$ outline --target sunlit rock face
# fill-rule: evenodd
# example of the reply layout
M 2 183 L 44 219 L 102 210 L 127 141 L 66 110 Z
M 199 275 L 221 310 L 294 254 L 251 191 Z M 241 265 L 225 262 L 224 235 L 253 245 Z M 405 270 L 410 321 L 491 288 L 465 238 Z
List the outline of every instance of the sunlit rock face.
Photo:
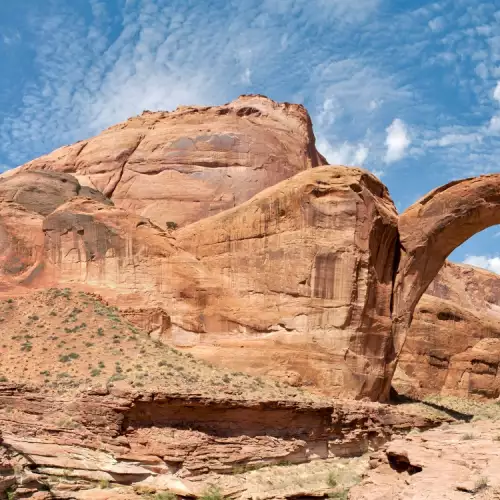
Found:
M 167 222 L 183 225 L 217 213 L 240 204 L 262 190 L 301 171 L 327 163 L 316 150 L 311 121 L 305 108 L 299 105 L 275 102 L 263 96 L 251 95 L 242 97 L 226 105 L 213 107 L 183 106 L 172 112 L 146 112 L 123 123 L 113 126 L 97 136 L 57 150 L 23 166 L 21 170 L 45 170 L 73 174 L 81 185 L 92 187 L 102 192 L 118 206 L 149 218 L 163 228 Z
M 380 390 L 390 332 L 390 302 L 397 237 L 396 211 L 385 187 L 373 175 L 361 169 L 329 166 L 305 172 L 264 191 L 239 207 L 190 225 L 177 232 L 177 242 L 215 274 L 222 277 L 224 285 L 236 296 L 231 301 L 220 297 L 213 315 L 205 317 L 204 334 L 195 351 L 213 361 L 222 360 L 234 367 L 245 365 L 269 373 L 287 372 L 298 383 L 315 385 L 336 394 L 373 397 Z

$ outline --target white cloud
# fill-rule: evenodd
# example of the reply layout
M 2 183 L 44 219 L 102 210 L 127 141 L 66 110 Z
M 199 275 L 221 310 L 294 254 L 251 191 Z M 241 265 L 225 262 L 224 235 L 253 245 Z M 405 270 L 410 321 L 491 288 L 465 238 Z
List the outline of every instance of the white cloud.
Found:
M 340 107 L 336 100 L 332 98 L 328 98 L 324 100 L 322 107 L 317 115 L 317 120 L 316 122 L 318 127 L 328 127 L 334 124 L 337 112 L 339 114 L 342 112 Z
M 497 101 L 498 102 L 500 102 L 500 81 L 498 82 L 497 82 L 496 86 L 493 92 L 493 99 Z
M 405 155 L 407 149 L 411 142 L 407 128 L 404 122 L 397 117 L 386 130 L 387 132 L 386 142 L 385 143 L 387 147 L 385 158 L 386 163 L 390 163 L 401 160 Z
M 257 82 L 265 82 L 265 92 L 271 97 L 284 94 L 284 80 L 289 85 L 303 85 L 309 97 L 319 95 L 325 104 L 323 125 L 327 129 L 335 124 L 336 109 L 329 109 L 325 97 L 333 87 L 332 99 L 341 99 L 348 117 L 365 114 L 370 101 L 391 101 L 392 79 L 379 73 L 364 61 L 339 56 L 345 47 L 335 48 L 336 53 L 324 57 L 324 49 L 316 40 L 308 46 L 297 33 L 305 26 L 327 26 L 334 21 L 335 30 L 363 21 L 375 12 L 380 0 L 361 0 L 355 4 L 349 0 L 248 0 L 221 2 L 219 8 L 209 8 L 202 2 L 193 4 L 179 0 L 127 0 L 120 12 L 111 14 L 106 1 L 90 0 L 92 18 L 87 25 L 76 9 L 62 0 L 52 0 L 50 8 L 40 10 L 33 21 L 34 30 L 35 66 L 31 69 L 37 78 L 25 87 L 21 105 L 0 123 L 0 152 L 8 163 L 21 163 L 60 146 L 95 134 L 111 125 L 146 110 L 171 110 L 182 104 L 219 104 L 235 98 Z M 113 21 L 120 29 L 116 38 L 110 38 L 110 25 Z M 342 126 L 340 142 L 350 140 Z M 364 153 L 352 154 L 355 160 L 364 160 Z M 336 69 L 351 69 L 338 75 Z M 350 89 L 359 88 L 361 97 Z
M 250 68 L 246 67 L 244 71 L 241 79 L 243 84 L 248 85 L 249 85 L 252 83 L 251 78 L 252 73 Z
M 291 12 L 295 14 L 299 14 L 304 11 L 308 13 L 308 19 L 316 21 L 323 20 L 328 22 L 334 19 L 341 22 L 350 24 L 362 21 L 374 13 L 379 5 L 381 0 L 357 0 L 354 2 L 351 0 L 264 0 L 265 5 L 268 9 L 282 13 Z
M 430 20 L 428 24 L 431 30 L 436 32 L 441 31 L 444 27 L 444 21 L 443 17 L 440 16 Z
M 496 257 L 480 256 L 470 255 L 465 258 L 464 263 L 477 267 L 483 268 L 498 274 L 500 274 L 500 257 Z
M 19 32 L 11 32 L 9 33 L 3 33 L 1 37 L 2 42 L 6 45 L 11 45 L 21 41 L 21 37 Z
M 494 115 L 491 119 L 488 127 L 490 131 L 496 133 L 500 132 L 500 115 Z
M 364 144 L 351 144 L 346 142 L 335 147 L 327 140 L 321 137 L 319 137 L 316 144 L 317 148 L 326 158 L 329 164 L 333 165 L 362 166 L 368 157 L 369 150 Z

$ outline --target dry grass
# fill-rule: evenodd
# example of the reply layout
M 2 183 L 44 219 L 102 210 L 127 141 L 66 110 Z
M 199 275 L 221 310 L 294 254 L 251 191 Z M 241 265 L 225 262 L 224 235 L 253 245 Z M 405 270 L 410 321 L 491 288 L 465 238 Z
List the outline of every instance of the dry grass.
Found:
M 241 499 L 258 498 L 264 499 L 271 498 L 279 498 L 296 495 L 303 492 L 327 494 L 332 498 L 345 498 L 350 488 L 359 483 L 362 474 L 366 471 L 368 464 L 368 455 L 351 459 L 331 459 L 319 460 L 297 465 L 277 466 L 270 466 L 249 472 L 232 476 L 216 476 L 211 480 L 220 484 L 223 489 L 237 488 L 245 492 L 241 494 Z
M 109 307 L 91 295 L 66 289 L 53 289 L 24 297 L 0 301 L 0 343 L 2 350 L 0 361 L 0 381 L 37 384 L 49 391 L 65 392 L 92 385 L 126 384 L 134 388 L 160 389 L 172 393 L 198 394 L 208 396 L 228 396 L 239 399 L 280 399 L 313 401 L 321 398 L 302 390 L 275 381 L 216 368 L 203 361 L 195 359 L 192 355 L 161 344 L 152 340 L 148 335 L 125 320 L 116 308 Z

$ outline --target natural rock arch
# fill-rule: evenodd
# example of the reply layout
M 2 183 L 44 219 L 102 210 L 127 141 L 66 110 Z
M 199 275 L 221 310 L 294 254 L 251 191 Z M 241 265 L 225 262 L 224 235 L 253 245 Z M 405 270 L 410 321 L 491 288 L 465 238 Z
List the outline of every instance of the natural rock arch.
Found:
M 500 223 L 500 174 L 488 175 L 451 182 L 430 192 L 400 215 L 398 223 L 401 253 L 394 284 L 392 315 L 392 343 L 388 348 L 384 387 L 381 399 L 388 399 L 393 376 L 411 324 L 414 310 L 419 300 L 444 263 L 449 254 L 473 235 L 489 227 Z

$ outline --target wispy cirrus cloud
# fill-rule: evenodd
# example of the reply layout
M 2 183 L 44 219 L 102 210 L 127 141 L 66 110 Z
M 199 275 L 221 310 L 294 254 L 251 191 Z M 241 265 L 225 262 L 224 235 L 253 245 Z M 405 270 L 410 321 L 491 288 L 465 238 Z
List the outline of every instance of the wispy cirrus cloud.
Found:
M 0 161 L 13 166 L 66 143 L 81 139 L 145 109 L 172 109 L 181 104 L 216 104 L 229 101 L 241 93 L 260 92 L 279 100 L 303 102 L 312 113 L 319 147 L 331 163 L 357 164 L 388 175 L 423 159 L 429 172 L 437 164 L 447 166 L 438 170 L 454 176 L 493 170 L 499 152 L 500 108 L 495 89 L 500 76 L 496 61 L 500 60 L 500 33 L 493 9 L 487 5 L 472 6 L 465 0 L 444 0 L 417 9 L 406 5 L 388 15 L 388 3 L 377 0 L 232 0 L 189 3 L 178 0 L 89 0 L 86 10 L 62 0 L 49 0 L 42 8 L 31 8 L 28 25 L 19 28 L 21 39 L 31 38 L 34 55 L 29 78 L 15 80 L 21 82 L 19 101 L 3 113 L 0 102 Z
M 86 137 L 144 110 L 172 109 L 181 104 L 216 104 L 225 102 L 244 92 L 261 91 L 280 99 L 295 97 L 301 100 L 295 88 L 301 82 L 311 95 L 330 82 L 328 76 L 308 80 L 305 71 L 308 65 L 317 66 L 323 61 L 325 46 L 316 48 L 314 43 L 304 44 L 301 36 L 312 29 L 324 30 L 333 19 L 339 31 L 364 20 L 374 12 L 379 0 L 361 0 L 356 6 L 345 0 L 276 0 L 251 0 L 201 3 L 194 5 L 178 0 L 127 0 L 125 4 L 92 0 L 85 20 L 78 10 L 60 0 L 51 0 L 47 9 L 35 11 L 27 28 L 35 39 L 34 70 L 37 78 L 25 86 L 19 107 L 5 117 L 0 127 L 3 153 L 11 163 L 17 164 L 62 144 Z

